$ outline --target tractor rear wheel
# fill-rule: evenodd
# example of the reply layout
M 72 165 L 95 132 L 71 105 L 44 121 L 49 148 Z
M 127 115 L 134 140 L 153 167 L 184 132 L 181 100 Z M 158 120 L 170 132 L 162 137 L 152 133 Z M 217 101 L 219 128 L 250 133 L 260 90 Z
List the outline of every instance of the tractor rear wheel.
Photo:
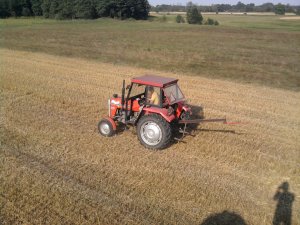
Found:
M 160 115 L 156 114 L 149 114 L 151 115 L 146 115 L 142 117 L 139 121 L 137 125 L 137 130 L 138 138 L 142 145 L 143 145 L 147 148 L 152 149 L 162 149 L 168 146 L 171 140 L 172 133 L 170 124 L 163 118 Z
M 98 124 L 98 129 L 100 134 L 104 136 L 109 137 L 113 136 L 115 132 L 113 129 L 113 125 L 111 123 L 108 119 L 102 119 Z

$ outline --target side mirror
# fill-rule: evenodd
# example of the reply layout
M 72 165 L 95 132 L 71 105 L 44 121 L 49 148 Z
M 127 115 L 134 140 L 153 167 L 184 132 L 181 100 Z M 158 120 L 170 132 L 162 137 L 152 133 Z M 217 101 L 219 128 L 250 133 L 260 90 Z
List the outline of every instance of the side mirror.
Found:
M 126 88 L 126 90 L 129 90 L 131 85 L 127 85 Z

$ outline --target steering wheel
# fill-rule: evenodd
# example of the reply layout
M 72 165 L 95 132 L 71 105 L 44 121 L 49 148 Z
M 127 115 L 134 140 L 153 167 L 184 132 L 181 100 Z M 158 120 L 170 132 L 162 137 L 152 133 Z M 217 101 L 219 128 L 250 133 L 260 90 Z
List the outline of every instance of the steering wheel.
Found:
M 139 98 L 138 103 L 140 106 L 145 105 L 146 101 L 146 98 L 144 97 L 140 99 Z

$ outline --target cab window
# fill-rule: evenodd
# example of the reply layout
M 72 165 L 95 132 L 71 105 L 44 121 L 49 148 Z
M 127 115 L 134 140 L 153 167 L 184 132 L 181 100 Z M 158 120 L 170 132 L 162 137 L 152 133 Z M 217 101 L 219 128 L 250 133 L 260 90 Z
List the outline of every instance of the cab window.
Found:
M 147 100 L 148 104 L 158 106 L 162 105 L 161 104 L 161 94 L 160 89 L 159 87 L 147 86 Z
M 130 97 L 139 96 L 139 95 L 141 96 L 145 95 L 145 90 L 146 86 L 145 85 L 137 84 L 133 84 L 129 98 Z
M 180 89 L 177 84 L 173 84 L 175 85 L 171 85 L 165 88 L 164 89 L 165 96 L 169 99 L 170 103 L 177 102 L 175 101 L 183 100 L 184 98 L 184 97 Z

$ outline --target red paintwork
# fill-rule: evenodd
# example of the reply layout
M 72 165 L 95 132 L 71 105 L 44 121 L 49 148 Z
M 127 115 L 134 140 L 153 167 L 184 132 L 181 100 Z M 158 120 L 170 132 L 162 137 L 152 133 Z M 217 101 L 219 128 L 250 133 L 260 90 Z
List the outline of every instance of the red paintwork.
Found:
M 183 104 L 180 102 L 179 101 L 178 106 L 176 112 L 176 116 L 178 119 L 181 113 L 183 108 Z
M 110 115 L 108 115 L 112 118 L 116 115 L 117 109 L 120 109 L 121 107 L 121 99 L 119 96 L 118 98 L 114 98 L 110 99 Z
M 177 102 L 178 106 L 175 115 L 172 115 L 168 116 L 168 112 L 167 108 L 150 107 L 146 107 L 142 110 L 146 112 L 146 114 L 151 113 L 155 113 L 159 114 L 169 122 L 173 121 L 175 118 L 179 118 L 183 110 L 186 111 L 190 111 L 191 114 L 191 109 L 182 102 Z M 113 118 L 116 114 L 117 110 L 121 108 L 121 98 L 119 97 L 117 98 L 113 98 L 109 101 L 111 101 L 111 110 L 110 108 L 111 113 L 110 118 Z M 140 109 L 140 105 L 138 104 L 138 100 L 134 100 L 133 102 L 132 109 L 133 112 L 139 112 Z M 128 110 L 130 110 L 131 106 L 130 101 L 128 103 Z M 124 108 L 126 107 L 124 104 Z
M 143 109 L 146 113 L 146 114 L 153 113 L 159 114 L 165 119 L 167 120 L 165 121 L 171 122 L 176 118 L 173 114 L 169 116 L 168 115 L 168 110 L 165 108 L 149 107 L 147 107 Z
M 187 106 L 188 105 L 183 105 L 182 108 L 184 111 L 189 112 L 190 112 L 190 115 L 192 115 L 191 107 Z
M 134 100 L 132 106 L 132 111 L 137 112 L 139 112 L 140 108 L 140 105 L 138 104 L 138 100 Z M 130 106 L 130 101 L 129 103 L 129 108 Z
M 176 112 L 176 117 L 179 118 L 183 110 L 184 111 L 190 112 L 190 116 L 192 114 L 191 109 L 191 108 L 186 105 L 183 104 L 185 103 L 181 101 L 181 102 L 176 103 L 178 104 L 178 106 Z
M 109 117 L 104 118 L 109 121 L 112 125 L 114 131 L 116 131 L 116 124 L 114 120 Z
M 110 109 L 111 113 L 110 117 L 112 118 L 116 115 L 117 109 L 121 109 L 121 101 L 122 101 L 120 97 L 116 98 L 111 98 L 110 100 L 111 104 L 111 108 Z M 132 111 L 135 112 L 139 112 L 140 108 L 140 105 L 138 104 L 138 100 L 134 100 L 132 106 Z M 129 101 L 128 104 L 128 110 L 130 110 L 131 106 L 131 101 Z M 124 109 L 126 106 L 127 105 L 124 105 Z M 126 99 L 125 100 L 126 102 Z
M 154 75 L 143 75 L 145 76 L 138 77 L 131 80 L 132 83 L 136 83 L 140 84 L 153 86 L 158 87 L 164 87 L 170 84 L 177 83 L 178 79 L 170 78 L 166 77 L 162 77 Z

